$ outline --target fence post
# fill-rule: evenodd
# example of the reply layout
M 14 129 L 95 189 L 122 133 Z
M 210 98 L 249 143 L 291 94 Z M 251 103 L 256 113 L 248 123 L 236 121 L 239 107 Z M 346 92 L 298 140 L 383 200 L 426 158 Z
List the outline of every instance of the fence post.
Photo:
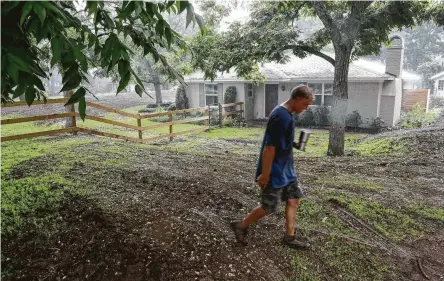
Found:
M 77 128 L 76 123 L 75 108 L 74 104 L 73 104 L 69 106 L 69 111 L 74 114 L 71 118 L 71 122 L 70 127 L 75 129 L 72 132 L 73 135 L 77 135 L 77 131 L 75 131 L 76 126 Z M 73 91 L 70 91 L 68 94 L 69 98 L 70 97 L 73 95 Z
M 140 139 L 142 139 L 142 132 L 141 128 L 142 124 L 141 126 L 141 121 L 140 116 L 141 116 L 139 113 L 139 118 L 137 120 L 137 125 L 139 128 L 138 132 L 139 138 Z
M 169 138 L 171 142 L 173 139 L 174 138 L 170 135 L 173 133 L 173 125 L 171 124 L 170 123 L 169 130 L 170 137 Z M 168 121 L 171 122 L 173 121 L 172 114 L 172 113 L 169 113 L 168 116 L 168 118 L 169 116 Z
M 219 102 L 219 118 L 220 128 L 224 127 L 223 126 L 223 108 L 221 104 Z
M 210 129 L 211 123 L 211 116 L 210 105 L 208 105 L 208 120 L 206 120 L 206 124 L 208 127 L 208 129 Z
M 241 112 L 240 116 L 241 114 L 241 118 L 245 118 L 244 105 L 243 101 L 240 105 Z

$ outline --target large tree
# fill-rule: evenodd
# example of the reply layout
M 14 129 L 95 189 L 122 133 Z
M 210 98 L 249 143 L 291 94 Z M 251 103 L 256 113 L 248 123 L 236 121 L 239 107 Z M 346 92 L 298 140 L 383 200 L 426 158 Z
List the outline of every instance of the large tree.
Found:
M 183 81 L 181 76 L 158 50 L 175 48 L 187 49 L 186 45 L 179 34 L 173 30 L 164 18 L 163 14 L 168 13 L 180 14 L 186 10 L 186 19 L 187 25 L 194 20 L 203 29 L 203 19 L 195 13 L 192 5 L 186 1 L 142 2 L 138 1 L 109 2 L 101 1 L 88 1 L 84 11 L 78 11 L 73 2 L 55 1 L 30 2 L 24 1 L 2 1 L 1 6 L 2 25 L 1 34 L 2 46 L 1 63 L 1 88 L 2 102 L 7 102 L 24 94 L 29 106 L 36 99 L 43 98 L 45 89 L 41 80 L 49 76 L 43 67 L 47 54 L 42 50 L 45 42 L 50 44 L 50 65 L 59 67 L 63 77 L 63 86 L 60 91 L 76 91 L 68 104 L 79 102 L 79 111 L 83 119 L 85 115 L 85 95 L 88 90 L 87 72 L 90 67 L 103 68 L 108 72 L 116 68 L 120 79 L 117 93 L 123 90 L 132 78 L 136 81 L 135 91 L 140 95 L 146 90 L 132 66 L 130 57 L 134 54 L 133 47 L 143 50 L 143 56 L 149 55 L 157 62 L 161 63 L 166 73 L 179 81 Z M 120 39 L 120 35 L 130 38 L 132 46 L 128 46 Z M 88 53 L 93 53 L 97 59 L 89 58 Z
M 349 66 L 352 59 L 365 55 L 378 54 L 382 43 L 388 43 L 390 30 L 399 29 L 405 26 L 413 26 L 420 22 L 433 18 L 438 24 L 442 25 L 442 4 L 426 2 L 370 1 L 329 2 L 319 1 L 309 2 L 284 1 L 276 2 L 254 3 L 250 20 L 244 25 L 234 23 L 227 32 L 219 33 L 213 30 L 202 36 L 196 37 L 192 43 L 195 53 L 193 65 L 204 70 L 206 78 L 214 79 L 217 71 L 228 71 L 234 67 L 238 75 L 247 79 L 256 80 L 260 79 L 261 75 L 258 71 L 258 63 L 272 61 L 280 63 L 288 60 L 290 53 L 299 57 L 304 57 L 310 54 L 318 56 L 330 62 L 334 67 L 332 122 L 328 151 L 328 155 L 344 155 L 344 145 L 345 114 L 347 110 L 348 89 L 347 85 Z M 322 21 L 323 27 L 308 38 L 301 39 L 299 30 L 295 23 L 297 19 L 308 16 L 317 17 Z M 334 58 L 322 52 L 323 48 L 330 44 L 334 46 Z

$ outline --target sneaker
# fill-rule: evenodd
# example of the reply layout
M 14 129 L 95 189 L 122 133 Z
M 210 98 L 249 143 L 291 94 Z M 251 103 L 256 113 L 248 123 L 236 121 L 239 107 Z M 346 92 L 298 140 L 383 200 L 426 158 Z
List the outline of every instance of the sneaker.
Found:
M 292 248 L 306 249 L 310 247 L 310 244 L 308 243 L 297 240 L 294 236 L 285 235 L 283 239 L 284 244 Z
M 239 223 L 241 223 L 238 221 L 233 221 L 235 222 L 231 222 L 230 225 L 235 235 L 236 241 L 244 245 L 247 245 L 247 243 L 245 240 L 248 230 L 248 228 L 244 228 L 240 227 Z

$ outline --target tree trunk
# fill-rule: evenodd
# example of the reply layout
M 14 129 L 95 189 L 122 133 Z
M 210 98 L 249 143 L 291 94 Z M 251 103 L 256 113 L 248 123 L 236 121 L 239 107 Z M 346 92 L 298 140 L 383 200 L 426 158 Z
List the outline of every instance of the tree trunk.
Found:
M 72 127 L 72 119 L 71 117 L 67 117 L 66 119 L 65 128 L 68 128 Z M 70 92 L 64 91 L 66 92 L 63 92 L 64 97 L 66 98 L 70 98 L 70 97 L 72 93 L 70 90 Z M 65 106 L 65 112 L 71 112 L 71 106 Z
M 154 83 L 155 93 L 156 103 L 157 105 L 162 104 L 162 98 L 161 87 L 160 83 Z
M 333 156 L 340 156 L 344 155 L 344 146 L 345 124 L 348 101 L 348 76 L 350 59 L 352 47 L 350 46 L 341 46 L 335 48 L 335 66 L 333 88 L 332 124 L 330 129 L 328 150 L 327 154 Z
M 155 100 L 157 105 L 162 104 L 162 100 L 161 85 L 159 76 L 153 71 L 152 66 L 150 61 L 146 59 L 146 64 L 148 71 L 152 78 L 153 79 L 151 79 L 155 89 Z

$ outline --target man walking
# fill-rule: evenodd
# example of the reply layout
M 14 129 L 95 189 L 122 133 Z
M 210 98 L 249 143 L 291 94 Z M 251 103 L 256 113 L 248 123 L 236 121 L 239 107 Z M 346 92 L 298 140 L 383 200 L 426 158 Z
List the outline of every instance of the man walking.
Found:
M 306 85 L 300 85 L 292 90 L 290 98 L 285 102 L 275 107 L 269 117 L 262 145 L 256 173 L 256 181 L 262 190 L 261 195 L 261 205 L 255 208 L 241 221 L 232 222 L 231 226 L 235 234 L 236 240 L 245 245 L 245 240 L 248 228 L 251 224 L 268 215 L 277 211 L 280 206 L 281 201 L 286 201 L 285 215 L 286 225 L 286 232 L 283 240 L 285 244 L 291 247 L 308 247 L 308 244 L 295 239 L 295 227 L 296 213 L 300 199 L 304 196 L 298 184 L 293 162 L 294 128 L 293 112 L 300 114 L 309 107 L 313 102 L 313 93 Z

